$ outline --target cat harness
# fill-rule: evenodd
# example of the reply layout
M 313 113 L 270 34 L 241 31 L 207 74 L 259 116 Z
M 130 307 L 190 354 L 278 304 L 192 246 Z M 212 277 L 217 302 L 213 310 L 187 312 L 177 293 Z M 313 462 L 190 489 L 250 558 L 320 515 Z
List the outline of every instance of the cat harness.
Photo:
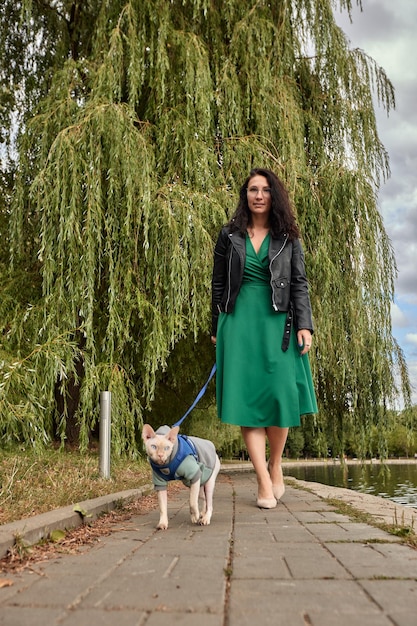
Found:
M 176 474 L 177 469 L 187 456 L 192 455 L 198 462 L 198 456 L 196 448 L 193 442 L 185 435 L 180 434 L 177 436 L 178 446 L 177 451 L 175 455 L 168 464 L 163 465 L 159 465 L 149 459 L 153 471 L 161 478 L 166 481 L 175 480 L 179 478 Z

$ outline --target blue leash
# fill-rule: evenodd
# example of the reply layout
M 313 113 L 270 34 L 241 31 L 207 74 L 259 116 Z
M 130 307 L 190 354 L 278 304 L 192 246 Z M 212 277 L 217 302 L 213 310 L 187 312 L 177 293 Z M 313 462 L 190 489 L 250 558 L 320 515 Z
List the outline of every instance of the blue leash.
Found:
M 174 427 L 179 426 L 194 408 L 206 391 L 207 388 L 209 383 L 213 377 L 216 371 L 216 363 L 214 363 L 214 364 L 211 371 L 209 376 L 206 382 L 198 394 L 193 403 L 180 420 L 179 420 L 172 426 Z

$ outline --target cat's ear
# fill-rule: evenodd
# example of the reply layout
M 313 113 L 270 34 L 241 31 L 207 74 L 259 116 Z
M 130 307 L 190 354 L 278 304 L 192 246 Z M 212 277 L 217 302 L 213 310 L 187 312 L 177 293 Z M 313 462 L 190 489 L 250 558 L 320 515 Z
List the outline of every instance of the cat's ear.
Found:
M 171 428 L 167 435 L 166 434 L 167 439 L 174 443 L 177 439 L 177 436 L 180 429 L 179 426 L 174 426 L 176 427 Z
M 155 436 L 155 432 L 152 427 L 148 424 L 144 424 L 143 426 L 142 433 L 142 437 L 143 441 L 147 441 L 147 440 L 152 438 Z

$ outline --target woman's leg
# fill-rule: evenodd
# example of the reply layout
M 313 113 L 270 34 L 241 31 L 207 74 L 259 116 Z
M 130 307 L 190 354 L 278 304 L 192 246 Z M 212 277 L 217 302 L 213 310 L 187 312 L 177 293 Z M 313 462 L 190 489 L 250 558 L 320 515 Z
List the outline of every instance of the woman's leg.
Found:
M 285 491 L 284 480 L 281 463 L 284 450 L 288 434 L 288 428 L 268 427 L 266 430 L 266 435 L 269 441 L 270 453 L 270 457 L 268 467 L 269 472 L 273 488 L 273 493 L 277 500 L 281 498 Z
M 242 435 L 257 476 L 258 488 L 258 501 L 264 501 L 271 506 L 265 506 L 265 508 L 272 508 L 276 505 L 272 489 L 272 484 L 271 479 L 266 462 L 266 428 L 257 428 L 241 427 Z

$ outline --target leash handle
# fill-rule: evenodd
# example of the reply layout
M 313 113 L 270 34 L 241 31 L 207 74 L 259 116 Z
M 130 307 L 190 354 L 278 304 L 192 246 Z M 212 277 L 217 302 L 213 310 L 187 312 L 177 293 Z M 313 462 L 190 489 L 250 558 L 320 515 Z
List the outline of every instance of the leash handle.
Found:
M 211 371 L 209 376 L 206 382 L 198 394 L 193 403 L 180 420 L 179 420 L 172 426 L 174 427 L 179 426 L 194 408 L 206 391 L 207 388 L 209 383 L 213 377 L 216 371 L 216 363 L 214 363 L 214 364 Z

